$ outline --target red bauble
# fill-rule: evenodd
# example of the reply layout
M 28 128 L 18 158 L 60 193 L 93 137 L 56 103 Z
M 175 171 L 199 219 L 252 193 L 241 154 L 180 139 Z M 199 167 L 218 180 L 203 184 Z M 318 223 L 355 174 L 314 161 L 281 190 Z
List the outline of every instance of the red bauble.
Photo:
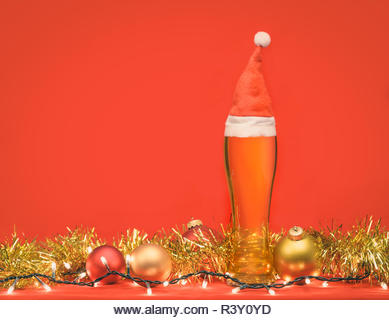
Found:
M 89 255 L 86 262 L 86 270 L 88 275 L 91 280 L 95 280 L 100 277 L 104 275 L 108 272 L 107 268 L 102 261 L 100 257 L 104 257 L 111 271 L 115 271 L 123 273 L 125 272 L 126 266 L 124 258 L 122 254 L 119 250 L 112 246 L 107 245 L 103 245 L 93 250 Z M 121 278 L 116 275 L 111 275 L 98 282 L 104 284 L 112 284 L 117 282 Z
M 183 238 L 192 241 L 207 241 L 207 240 L 212 242 L 215 241 L 216 234 L 213 230 L 208 227 L 204 225 L 203 225 L 201 220 L 195 220 L 193 219 L 187 224 L 188 230 L 184 233 L 182 235 Z
M 202 241 L 209 241 L 212 245 L 216 245 L 217 242 L 220 241 L 220 236 L 217 234 L 210 228 L 202 224 L 201 220 L 196 220 L 192 219 L 187 225 L 188 229 L 186 232 L 182 234 L 183 239 L 195 242 Z M 210 260 L 208 258 L 204 257 L 198 266 L 198 271 L 202 270 L 211 272 L 215 271 Z M 197 246 L 194 246 L 193 250 L 198 250 Z M 200 276 L 204 278 L 206 276 L 202 275 Z

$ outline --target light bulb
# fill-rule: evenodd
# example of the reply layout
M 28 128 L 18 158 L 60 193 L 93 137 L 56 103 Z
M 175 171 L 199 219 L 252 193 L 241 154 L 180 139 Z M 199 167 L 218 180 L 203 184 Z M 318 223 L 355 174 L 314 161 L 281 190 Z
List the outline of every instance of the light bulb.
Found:
M 51 265 L 52 273 L 52 277 L 55 278 L 56 269 L 57 267 L 55 262 L 52 262 Z
M 168 281 L 164 281 L 163 284 L 164 287 L 166 287 L 170 284 L 169 283 Z
M 68 271 L 71 267 L 70 263 L 66 262 L 64 262 L 64 266 Z
M 323 287 L 328 287 L 328 282 L 326 281 L 325 280 L 322 284 Z
M 43 288 L 47 291 L 51 291 L 51 290 L 50 286 L 45 283 L 39 278 L 35 275 L 34 276 L 35 278 Z
M 108 270 L 109 270 L 108 262 L 107 261 L 105 257 L 103 256 L 101 256 L 100 259 L 101 261 Z
M 82 274 L 81 272 L 75 280 L 76 281 L 78 281 L 86 277 L 86 272 L 82 272 Z
M 7 293 L 8 294 L 12 294 L 15 288 L 15 282 L 8 288 Z
M 44 283 L 43 286 L 43 288 L 47 291 L 51 291 L 51 287 L 48 285 Z
M 235 294 L 239 293 L 240 289 L 241 291 L 240 287 L 235 287 L 237 288 L 232 289 L 232 293 Z
M 382 289 L 387 290 L 388 288 L 387 284 L 385 282 L 381 282 L 381 285 Z
M 152 290 L 150 286 L 150 283 L 148 282 L 146 282 L 147 291 L 147 295 L 151 296 L 152 294 Z
M 275 295 L 275 291 L 273 289 L 269 289 L 268 292 L 270 295 Z
M 128 276 L 130 273 L 130 264 L 131 260 L 132 260 L 130 255 L 126 255 L 126 269 Z
M 312 281 L 308 278 L 306 278 L 305 281 L 306 284 L 310 284 L 311 282 Z
M 207 288 L 207 285 L 208 283 L 206 279 L 204 279 L 202 283 L 202 288 L 205 289 Z

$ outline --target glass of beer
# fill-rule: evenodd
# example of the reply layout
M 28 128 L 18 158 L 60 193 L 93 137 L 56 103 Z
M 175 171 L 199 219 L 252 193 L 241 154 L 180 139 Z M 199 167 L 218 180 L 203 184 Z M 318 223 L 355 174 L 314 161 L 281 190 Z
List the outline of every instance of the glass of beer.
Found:
M 229 269 L 229 273 L 243 282 L 252 283 L 268 283 L 274 280 L 273 267 L 273 259 L 269 247 L 268 232 L 269 214 L 273 184 L 276 166 L 277 145 L 276 136 L 268 136 L 240 137 L 225 136 L 225 165 L 232 207 L 231 222 L 236 239 L 236 247 L 232 263 Z

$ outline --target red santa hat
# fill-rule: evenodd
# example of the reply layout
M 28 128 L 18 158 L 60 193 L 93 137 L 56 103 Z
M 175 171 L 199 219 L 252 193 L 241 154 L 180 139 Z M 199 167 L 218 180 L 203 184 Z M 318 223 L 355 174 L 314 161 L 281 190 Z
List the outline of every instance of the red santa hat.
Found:
M 239 80 L 236 87 L 233 99 L 233 104 L 226 122 L 225 129 L 225 136 L 240 137 L 276 136 L 275 121 L 273 115 L 270 97 L 266 88 L 264 79 L 261 68 L 262 64 L 262 56 L 261 54 L 262 48 L 267 47 L 271 41 L 269 34 L 265 32 L 258 32 L 253 39 L 256 46 L 257 46 Z

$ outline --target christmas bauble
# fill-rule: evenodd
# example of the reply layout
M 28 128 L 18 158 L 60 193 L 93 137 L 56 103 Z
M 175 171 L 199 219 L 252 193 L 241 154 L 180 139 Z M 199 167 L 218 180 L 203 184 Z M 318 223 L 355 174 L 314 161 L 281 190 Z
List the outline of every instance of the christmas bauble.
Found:
M 198 241 L 209 241 L 213 243 L 218 241 L 221 239 L 220 235 L 215 233 L 212 229 L 204 225 L 201 220 L 191 218 L 193 219 L 187 223 L 188 230 L 182 234 L 183 239 L 195 242 Z M 211 260 L 206 257 L 197 265 L 197 271 L 206 271 L 213 272 L 215 271 L 212 265 Z M 198 250 L 198 247 L 194 246 L 193 250 Z M 201 277 L 205 277 L 202 274 Z
M 86 270 L 88 275 L 91 280 L 94 280 L 106 274 L 108 270 L 105 264 L 107 264 L 110 270 L 119 272 L 124 273 L 126 265 L 124 258 L 122 254 L 119 250 L 112 246 L 107 245 L 103 245 L 94 249 L 89 255 L 86 262 Z M 116 275 L 111 275 L 98 282 L 104 284 L 111 284 L 116 282 L 121 278 Z
M 158 245 L 154 244 L 143 244 L 135 249 L 131 254 L 130 263 L 130 272 L 133 277 L 137 277 L 141 278 L 145 280 L 156 281 L 166 281 L 169 277 L 171 273 L 172 269 L 172 262 L 171 258 L 169 254 L 165 249 Z M 139 282 L 140 285 L 145 285 L 141 282 Z
M 302 228 L 295 226 L 289 230 L 287 236 L 281 239 L 275 247 L 274 256 L 274 265 L 277 272 L 281 279 L 288 281 L 301 276 L 318 275 L 319 273 L 317 258 L 318 250 L 314 238 L 306 234 Z
M 201 220 L 196 219 L 192 219 L 191 221 L 187 223 L 187 226 L 188 230 L 182 234 L 182 238 L 192 241 L 202 241 L 207 240 L 211 241 L 215 240 L 216 235 L 214 231 L 208 227 L 204 225 L 203 224 Z

